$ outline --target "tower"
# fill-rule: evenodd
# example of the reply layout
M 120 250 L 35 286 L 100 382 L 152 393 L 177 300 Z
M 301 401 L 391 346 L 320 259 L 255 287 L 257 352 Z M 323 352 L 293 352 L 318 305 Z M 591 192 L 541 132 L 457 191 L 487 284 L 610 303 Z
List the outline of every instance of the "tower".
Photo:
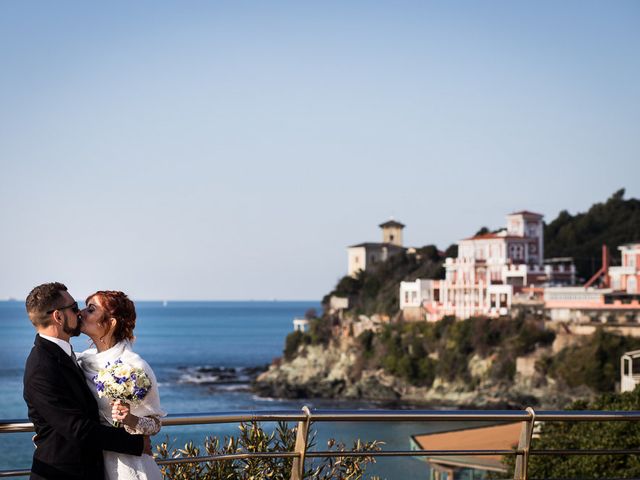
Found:
M 401 223 L 394 220 L 390 220 L 386 222 L 379 225 L 383 232 L 383 243 L 389 243 L 397 246 L 402 247 L 403 243 L 402 235 L 402 231 L 405 225 Z
M 527 250 L 526 257 L 536 264 L 542 265 L 544 257 L 544 234 L 543 215 L 527 211 L 519 211 L 507 215 L 507 234 L 530 239 Z

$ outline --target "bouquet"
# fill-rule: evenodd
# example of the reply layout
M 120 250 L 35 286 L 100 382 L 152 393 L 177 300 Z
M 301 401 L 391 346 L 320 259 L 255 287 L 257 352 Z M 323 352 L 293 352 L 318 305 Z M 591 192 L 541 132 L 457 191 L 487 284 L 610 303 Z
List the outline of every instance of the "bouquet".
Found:
M 113 401 L 118 400 L 134 405 L 139 404 L 147 394 L 151 386 L 151 381 L 143 369 L 134 367 L 130 365 L 123 363 L 121 359 L 117 359 L 112 363 L 108 362 L 93 378 L 99 398 L 105 397 Z M 112 421 L 114 426 L 119 427 L 120 423 L 116 421 Z

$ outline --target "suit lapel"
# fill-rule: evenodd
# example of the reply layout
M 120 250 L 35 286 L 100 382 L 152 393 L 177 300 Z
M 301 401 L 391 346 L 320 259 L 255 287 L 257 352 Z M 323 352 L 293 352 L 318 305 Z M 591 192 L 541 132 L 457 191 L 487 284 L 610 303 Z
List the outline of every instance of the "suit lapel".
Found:
M 95 404 L 95 399 L 87 383 L 83 372 L 80 367 L 76 365 L 73 361 L 62 349 L 62 348 L 52 342 L 42 338 L 37 334 L 35 342 L 36 347 L 42 348 L 58 362 L 63 370 L 68 372 L 68 375 L 75 379 L 77 384 L 84 395 L 91 397 L 91 399 Z

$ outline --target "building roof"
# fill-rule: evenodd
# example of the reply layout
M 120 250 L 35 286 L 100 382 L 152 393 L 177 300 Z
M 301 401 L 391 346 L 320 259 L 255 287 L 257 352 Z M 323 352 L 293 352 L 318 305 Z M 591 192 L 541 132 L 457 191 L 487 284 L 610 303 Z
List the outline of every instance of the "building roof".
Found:
M 514 235 L 510 235 L 495 233 L 488 233 L 484 234 L 481 234 L 469 237 L 462 240 L 480 240 L 495 239 L 518 240 L 530 240 L 535 237 L 530 237 Z
M 514 215 L 518 215 L 531 216 L 538 217 L 542 218 L 544 215 L 537 213 L 525 210 L 520 211 L 514 212 L 509 214 L 509 216 Z
M 420 449 L 425 450 L 511 450 L 518 442 L 521 429 L 521 422 L 479 427 L 419 435 L 413 435 L 413 439 Z M 478 456 L 470 455 L 448 456 L 439 456 L 435 455 L 424 457 L 441 465 L 453 465 L 458 466 L 463 465 L 483 469 L 506 471 L 501 462 L 501 456 Z
M 543 263 L 547 264 L 556 263 L 560 263 L 573 262 L 575 258 L 571 257 L 550 257 L 552 258 L 548 258 L 544 259 Z
M 463 240 L 473 240 L 486 239 L 505 238 L 504 236 L 499 235 L 495 233 L 484 233 L 486 234 L 481 234 L 475 235 L 471 237 L 466 238 Z
M 383 247 L 399 249 L 405 250 L 407 248 L 391 243 L 383 243 L 367 242 L 349 246 L 348 248 L 362 247 L 367 248 L 381 248 Z
M 401 223 L 394 220 L 390 220 L 388 221 L 383 223 L 379 225 L 380 228 L 391 227 L 405 228 L 405 225 Z
M 619 248 L 626 247 L 635 247 L 633 248 L 640 246 L 640 240 L 638 241 L 634 241 L 626 243 L 619 245 Z

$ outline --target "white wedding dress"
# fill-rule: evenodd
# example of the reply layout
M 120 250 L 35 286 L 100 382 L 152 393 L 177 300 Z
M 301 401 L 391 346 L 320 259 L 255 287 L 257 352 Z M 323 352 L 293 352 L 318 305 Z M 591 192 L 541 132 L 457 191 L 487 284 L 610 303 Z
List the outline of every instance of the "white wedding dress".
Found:
M 123 363 L 143 369 L 151 381 L 151 386 L 147 394 L 140 404 L 131 407 L 131 413 L 141 419 L 135 429 L 124 426 L 125 430 L 131 434 L 155 435 L 160 429 L 160 418 L 166 415 L 165 411 L 161 409 L 157 381 L 151 368 L 139 355 L 133 352 L 129 341 L 123 341 L 106 351 L 99 352 L 94 348 L 85 351 L 78 355 L 78 362 L 84 372 L 86 380 L 98 403 L 102 424 L 112 426 L 111 405 L 107 398 L 99 398 L 93 379 L 100 369 L 104 368 L 107 362 L 113 363 L 116 359 L 121 359 Z M 162 475 L 153 457 L 145 454 L 140 456 L 130 455 L 104 450 L 105 480 L 162 480 Z

